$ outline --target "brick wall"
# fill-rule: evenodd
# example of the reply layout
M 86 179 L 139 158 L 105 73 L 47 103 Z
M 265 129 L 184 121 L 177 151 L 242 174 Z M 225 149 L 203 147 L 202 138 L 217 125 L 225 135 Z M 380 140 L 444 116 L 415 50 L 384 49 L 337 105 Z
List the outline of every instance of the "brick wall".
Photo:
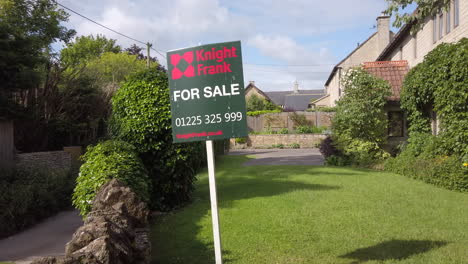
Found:
M 320 142 L 320 141 L 326 137 L 326 135 L 320 134 L 286 134 L 282 135 L 278 134 L 271 135 L 249 135 L 248 139 L 246 144 L 239 144 L 235 143 L 235 139 L 231 139 L 231 148 L 267 148 L 273 145 L 282 144 L 286 147 L 292 144 L 299 144 L 301 148 L 313 148 L 317 146 Z

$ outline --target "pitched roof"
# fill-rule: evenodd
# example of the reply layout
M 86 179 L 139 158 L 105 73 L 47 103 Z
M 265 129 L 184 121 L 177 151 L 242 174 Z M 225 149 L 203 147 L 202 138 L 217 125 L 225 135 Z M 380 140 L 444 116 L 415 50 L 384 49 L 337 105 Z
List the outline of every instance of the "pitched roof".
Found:
M 408 63 L 405 59 L 400 61 L 386 61 L 364 62 L 363 67 L 366 71 L 375 76 L 382 79 L 386 80 L 390 83 L 392 91 L 392 95 L 387 99 L 390 101 L 400 101 L 400 93 L 402 84 L 405 76 L 409 70 Z
M 268 96 L 275 104 L 285 106 L 286 108 L 286 97 L 290 95 L 300 96 L 304 96 L 309 99 L 318 98 L 322 97 L 325 93 L 324 90 L 298 90 L 298 94 L 294 94 L 294 92 L 290 90 L 288 91 L 279 91 L 265 92 Z
M 328 85 L 331 81 L 333 78 L 333 77 L 337 71 L 340 67 L 339 65 L 343 63 L 345 61 L 351 56 L 364 45 L 373 37 L 379 32 L 375 32 L 367 39 L 361 44 L 358 46 L 352 51 L 343 59 L 339 62 L 334 67 L 327 80 L 325 84 L 325 86 L 329 86 Z
M 257 87 L 256 87 L 254 83 L 250 82 L 248 86 L 245 89 L 245 94 L 247 94 L 248 90 L 251 89 L 256 89 L 258 93 L 259 93 L 263 96 L 264 96 L 266 100 L 273 102 L 274 102 L 271 98 L 260 89 Z
M 285 95 L 285 100 L 284 109 L 286 109 L 296 111 L 302 111 L 306 110 L 311 102 L 311 100 L 315 98 L 315 95 L 307 94 L 302 94 L 304 95 L 298 94 L 290 94 L 286 96 Z

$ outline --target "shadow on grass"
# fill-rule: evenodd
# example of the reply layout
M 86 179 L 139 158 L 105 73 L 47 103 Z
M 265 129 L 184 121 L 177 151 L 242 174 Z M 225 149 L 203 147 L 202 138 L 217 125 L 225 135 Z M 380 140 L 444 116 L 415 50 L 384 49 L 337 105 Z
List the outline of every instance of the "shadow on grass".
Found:
M 157 224 L 153 225 L 152 240 L 154 251 L 152 263 L 157 264 L 189 263 L 196 264 L 214 263 L 214 252 L 212 244 L 204 242 L 199 236 L 202 228 L 199 223 L 202 218 L 206 217 L 210 209 L 210 202 L 208 180 L 205 176 L 198 182 L 193 203 L 178 212 L 164 216 L 157 220 Z M 335 186 L 305 183 L 291 180 L 286 176 L 292 172 L 285 170 L 280 172 L 273 167 L 266 167 L 256 170 L 245 167 L 240 169 L 241 163 L 236 162 L 233 164 L 218 164 L 217 176 L 218 204 L 220 208 L 229 208 L 233 206 L 235 201 L 260 197 L 270 197 L 299 190 L 320 191 L 325 191 L 338 189 L 341 187 Z M 236 260 L 230 251 L 223 250 L 223 257 L 224 263 L 231 263 Z
M 449 242 L 442 241 L 420 240 L 389 240 L 370 247 L 358 249 L 352 252 L 339 256 L 341 258 L 346 258 L 355 259 L 356 261 L 350 263 L 355 264 L 373 260 L 377 261 L 394 260 L 400 260 L 405 259 L 413 255 L 423 253 L 445 246 Z

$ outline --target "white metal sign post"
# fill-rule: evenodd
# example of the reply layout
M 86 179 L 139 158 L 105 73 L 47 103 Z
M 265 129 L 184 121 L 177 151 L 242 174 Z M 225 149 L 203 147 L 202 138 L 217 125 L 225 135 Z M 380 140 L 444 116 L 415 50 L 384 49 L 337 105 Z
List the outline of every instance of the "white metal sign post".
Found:
M 215 255 L 216 264 L 222 264 L 222 257 L 221 238 L 220 233 L 218 212 L 217 199 L 216 183 L 215 176 L 215 166 L 213 150 L 213 140 L 207 140 L 206 143 L 207 156 L 208 166 L 209 184 L 211 205 L 212 220 L 213 230 L 214 243 Z

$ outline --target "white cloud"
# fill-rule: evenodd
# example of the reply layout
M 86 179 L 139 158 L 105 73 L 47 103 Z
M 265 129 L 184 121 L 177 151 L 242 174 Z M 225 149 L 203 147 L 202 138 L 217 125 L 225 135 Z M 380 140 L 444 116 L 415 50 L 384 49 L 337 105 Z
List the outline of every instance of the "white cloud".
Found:
M 174 0 L 170 1 L 154 0 L 60 0 L 61 3 L 111 28 L 142 41 L 154 43 L 154 48 L 163 52 L 173 49 L 201 44 L 242 39 L 244 50 L 248 49 L 248 57 L 244 57 L 244 62 L 259 63 L 263 60 L 276 62 L 280 64 L 321 64 L 313 67 L 291 67 L 259 66 L 245 65 L 245 81 L 253 80 L 265 90 L 279 90 L 290 89 L 295 80 L 299 81 L 303 89 L 321 89 L 331 68 L 330 64 L 336 60 L 326 45 L 327 41 L 326 34 L 353 27 L 366 21 L 366 25 L 374 22 L 375 18 L 385 6 L 385 0 L 361 0 L 358 5 L 356 1 L 342 0 L 327 1 L 319 0 L 291 0 L 287 1 L 269 0 L 248 1 L 244 0 Z M 72 14 L 69 26 L 76 29 L 79 35 L 103 34 L 110 38 L 118 39 L 118 43 L 126 47 L 136 42 L 124 38 L 78 16 Z M 158 55 L 158 59 L 164 63 L 165 59 Z

